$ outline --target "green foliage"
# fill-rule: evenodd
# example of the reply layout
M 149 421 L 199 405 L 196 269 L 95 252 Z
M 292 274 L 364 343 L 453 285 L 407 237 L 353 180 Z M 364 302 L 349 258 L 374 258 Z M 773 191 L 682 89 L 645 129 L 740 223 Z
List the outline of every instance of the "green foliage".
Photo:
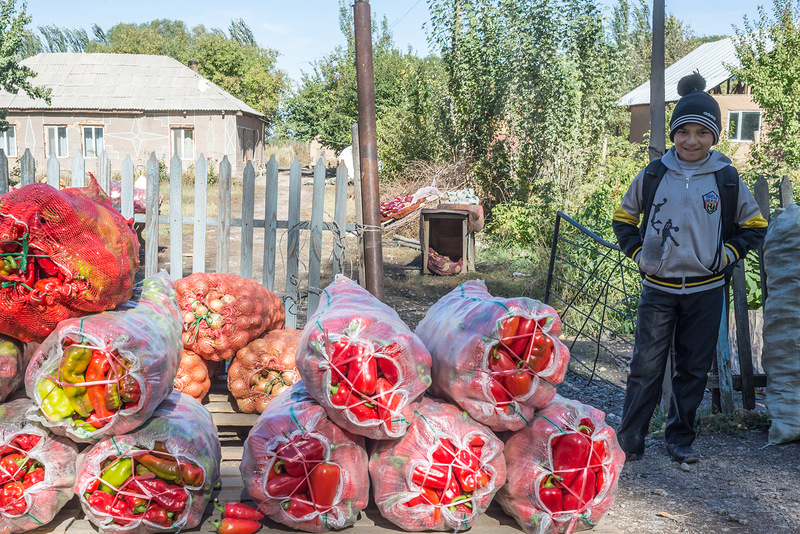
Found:
M 747 297 L 748 309 L 753 310 L 762 308 L 763 302 L 762 298 L 760 264 L 758 254 L 756 250 L 750 250 L 744 260 L 745 270 L 746 295 Z
M 536 224 L 537 219 L 534 205 L 517 201 L 499 204 L 494 207 L 491 221 L 485 226 L 491 241 L 503 247 L 517 246 L 521 248 L 531 248 L 534 244 L 542 245 L 542 228 Z
M 800 48 L 800 3 L 789 0 L 773 0 L 773 12 L 771 17 L 761 5 L 758 9 L 759 19 L 752 22 L 745 16 L 743 29 L 736 29 L 735 47 L 741 67 L 731 69 L 733 75 L 751 88 L 753 100 L 764 110 L 763 123 L 767 126 L 766 137 L 768 141 L 757 144 L 753 153 L 755 165 L 768 174 L 778 173 L 782 164 L 793 170 L 800 170 L 800 56 L 797 52 Z
M 699 433 L 718 433 L 736 436 L 741 436 L 744 432 L 749 430 L 762 431 L 768 430 L 771 425 L 771 420 L 768 413 L 764 411 L 752 411 L 740 408 L 730 413 L 714 413 L 707 409 L 700 410 L 695 422 L 695 430 Z
M 12 94 L 22 91 L 32 98 L 43 98 L 49 105 L 51 89 L 43 87 L 34 86 L 29 79 L 36 76 L 35 72 L 28 67 L 20 65 L 18 61 L 24 46 L 26 32 L 25 27 L 30 21 L 30 17 L 26 13 L 26 4 L 23 3 L 22 8 L 18 14 L 16 10 L 16 0 L 0 0 L 0 88 Z M 0 113 L 0 130 L 5 130 L 8 126 L 6 119 L 9 109 L 2 109 Z

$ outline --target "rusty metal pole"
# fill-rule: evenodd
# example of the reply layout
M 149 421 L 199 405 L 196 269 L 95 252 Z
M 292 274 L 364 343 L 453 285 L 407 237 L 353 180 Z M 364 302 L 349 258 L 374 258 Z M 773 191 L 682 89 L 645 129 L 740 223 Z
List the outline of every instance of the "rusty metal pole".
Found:
M 377 155 L 376 117 L 371 26 L 371 12 L 368 0 L 355 0 L 354 14 L 358 107 L 358 122 L 359 154 L 362 189 L 362 213 L 364 224 L 364 250 L 366 289 L 382 302 L 384 298 L 382 243 L 380 212 L 380 197 L 378 176 Z

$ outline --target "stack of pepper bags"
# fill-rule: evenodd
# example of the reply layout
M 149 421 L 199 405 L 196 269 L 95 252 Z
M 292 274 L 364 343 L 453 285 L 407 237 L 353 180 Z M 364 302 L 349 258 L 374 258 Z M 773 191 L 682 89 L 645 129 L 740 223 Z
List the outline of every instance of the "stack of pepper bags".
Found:
M 35 529 L 50 522 L 67 502 L 73 497 L 73 486 L 76 476 L 75 465 L 78 452 L 76 445 L 63 437 L 55 437 L 45 429 L 28 421 L 25 416 L 33 403 L 28 399 L 19 399 L 0 406 L 0 533 L 17 533 Z
M 405 325 L 396 312 L 350 279 L 338 274 L 333 283 L 324 289 L 319 306 L 304 328 L 296 356 L 297 369 L 310 395 L 323 406 L 332 420 L 346 430 L 373 439 L 388 439 L 400 437 L 405 433 L 420 397 L 430 384 L 431 355 L 418 337 Z
M 60 321 L 113 309 L 130 298 L 139 264 L 139 241 L 129 221 L 123 218 L 92 177 L 88 187 L 58 190 L 46 184 L 30 184 L 0 196 L 0 332 L 25 342 L 34 341 L 40 342 L 49 335 Z
M 117 311 L 106 312 L 82 318 L 63 321 L 36 351 L 27 369 L 25 383 L 28 396 L 35 400 L 37 408 L 28 417 L 52 429 L 56 434 L 65 435 L 78 442 L 90 442 L 107 436 L 124 434 L 142 425 L 166 397 L 171 394 L 181 352 L 181 316 L 177 305 L 174 286 L 165 272 L 144 280 L 135 300 L 128 302 Z
M 11 337 L 0 334 L 0 403 L 4 400 L 18 389 L 22 383 L 25 371 L 26 362 L 24 356 L 24 347 L 21 342 Z
M 316 532 L 345 528 L 356 523 L 359 512 L 367 506 L 369 493 L 368 461 L 363 437 L 354 435 L 334 424 L 328 417 L 324 409 L 309 395 L 302 382 L 298 382 L 269 403 L 246 439 L 240 468 L 246 490 L 257 504 L 259 509 L 271 519 L 294 529 Z
M 459 531 L 470 528 L 481 513 L 485 512 L 498 489 L 504 485 L 506 478 L 506 464 L 503 454 L 503 444 L 490 429 L 475 421 L 459 408 L 443 401 L 425 396 L 416 412 L 407 433 L 399 440 L 377 442 L 375 450 L 371 453 L 369 466 L 374 492 L 374 498 L 382 516 L 406 531 L 437 530 Z
M 593 528 L 610 507 L 617 492 L 618 478 L 626 457 L 619 446 L 613 429 L 604 422 L 604 412 L 579 402 L 556 396 L 552 404 L 537 412 L 532 423 L 509 438 L 505 447 L 508 481 L 498 494 L 497 499 L 506 512 L 517 520 L 521 528 L 530 534 L 553 534 Z
M 87 518 L 104 532 L 142 533 L 186 530 L 199 525 L 220 472 L 221 448 L 217 430 L 208 410 L 192 397 L 175 391 L 159 407 L 148 421 L 134 432 L 119 436 L 106 437 L 80 454 L 77 460 L 77 476 L 74 487 Z
M 532 420 L 534 411 L 549 405 L 556 392 L 556 385 L 563 381 L 569 359 L 569 351 L 560 341 L 561 321 L 554 309 L 530 298 L 501 298 L 491 296 L 482 280 L 471 280 L 460 285 L 432 306 L 414 331 L 430 352 L 433 360 L 432 395 L 457 403 L 475 419 L 496 431 L 519 430 Z

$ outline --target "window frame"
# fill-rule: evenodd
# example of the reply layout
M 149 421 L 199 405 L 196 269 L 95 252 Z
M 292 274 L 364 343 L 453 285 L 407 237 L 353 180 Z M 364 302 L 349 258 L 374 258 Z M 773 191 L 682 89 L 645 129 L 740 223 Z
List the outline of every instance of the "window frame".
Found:
M 81 126 L 81 139 L 83 154 L 84 158 L 98 158 L 105 147 L 104 140 L 104 126 L 100 125 L 87 124 Z M 94 155 L 90 155 L 86 146 L 86 129 L 92 129 L 92 141 L 94 145 Z M 97 137 L 96 135 L 98 129 L 103 133 L 103 147 L 99 152 L 96 150 L 97 146 Z
M 16 138 L 16 124 L 9 124 L 7 130 L 0 132 L 0 147 L 5 153 L 6 157 L 18 157 Z M 13 130 L 13 153 L 8 150 L 9 145 L 8 132 Z
M 194 126 L 180 125 L 174 125 L 170 127 L 170 134 L 171 154 L 175 155 L 177 151 L 177 147 L 175 145 L 175 133 L 178 131 L 184 132 L 181 136 L 181 153 L 178 154 L 182 161 L 194 161 L 195 145 L 195 135 L 194 137 L 195 130 Z M 187 157 L 183 152 L 184 144 L 186 140 L 185 135 L 186 130 L 192 132 L 191 140 L 192 154 Z
M 763 113 L 761 110 L 728 110 L 728 131 L 730 131 L 731 119 L 732 115 L 737 115 L 737 128 L 736 137 L 728 137 L 728 141 L 739 143 L 753 143 L 757 141 L 760 134 L 757 135 L 756 132 L 761 132 Z M 743 121 L 743 113 L 757 113 L 759 118 L 758 121 L 758 129 L 753 131 L 754 133 L 752 140 L 746 139 L 741 139 L 741 132 Z
M 49 136 L 49 131 L 52 129 L 57 129 L 64 128 L 65 151 L 64 155 L 59 153 L 59 143 L 56 141 L 56 158 L 60 159 L 69 157 L 68 127 L 64 124 L 44 124 L 45 132 L 44 140 L 45 142 L 45 153 L 47 158 L 49 159 L 51 155 Z M 57 135 L 55 139 L 58 139 Z

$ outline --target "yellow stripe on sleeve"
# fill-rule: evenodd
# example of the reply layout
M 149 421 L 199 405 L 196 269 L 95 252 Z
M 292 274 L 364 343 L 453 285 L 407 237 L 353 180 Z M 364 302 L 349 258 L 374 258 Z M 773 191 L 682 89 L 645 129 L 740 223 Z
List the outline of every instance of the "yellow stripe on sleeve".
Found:
M 739 258 L 739 255 L 736 249 L 731 245 L 727 243 L 724 246 L 733 253 L 736 262 Z
M 626 211 L 620 206 L 613 214 L 613 220 L 633 225 L 638 226 L 639 222 L 639 217 L 630 214 Z
M 745 222 L 742 226 L 742 228 L 764 228 L 768 226 L 767 222 L 761 214 L 759 214 Z M 615 217 L 616 219 L 616 212 Z

